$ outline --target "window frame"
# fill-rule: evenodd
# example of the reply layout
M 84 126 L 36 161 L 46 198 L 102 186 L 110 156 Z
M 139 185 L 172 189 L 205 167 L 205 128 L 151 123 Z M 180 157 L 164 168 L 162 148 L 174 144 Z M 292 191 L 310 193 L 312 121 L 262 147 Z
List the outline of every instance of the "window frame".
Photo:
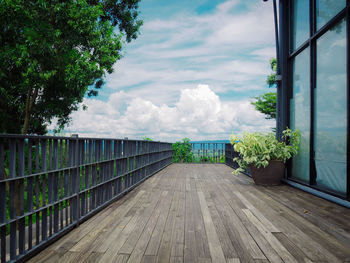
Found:
M 350 49 L 349 45 L 350 37 L 350 0 L 346 0 L 346 6 L 337 14 L 318 30 L 316 24 L 316 0 L 309 0 L 309 4 L 310 34 L 308 39 L 293 51 L 293 16 L 292 12 L 293 8 L 293 0 L 289 1 L 285 0 L 280 0 L 280 24 L 282 68 L 283 81 L 281 91 L 283 95 L 279 104 L 282 108 L 282 118 L 286 118 L 280 122 L 278 130 L 282 130 L 290 126 L 290 100 L 293 95 L 293 62 L 296 56 L 309 47 L 310 49 L 310 139 L 310 154 L 309 159 L 310 163 L 309 172 L 309 181 L 307 182 L 296 179 L 291 176 L 291 168 L 292 160 L 287 162 L 287 175 L 286 179 L 315 189 L 328 194 L 350 201 L 350 145 L 350 56 Z M 346 44 L 347 56 L 347 71 L 347 127 L 347 155 L 346 159 L 347 163 L 346 192 L 345 196 L 327 189 L 321 188 L 316 185 L 316 171 L 314 159 L 315 153 L 314 141 L 315 117 L 315 104 L 316 73 L 316 62 L 317 57 L 316 50 L 316 44 L 317 40 L 338 23 L 344 18 L 346 22 L 346 34 L 347 40 Z

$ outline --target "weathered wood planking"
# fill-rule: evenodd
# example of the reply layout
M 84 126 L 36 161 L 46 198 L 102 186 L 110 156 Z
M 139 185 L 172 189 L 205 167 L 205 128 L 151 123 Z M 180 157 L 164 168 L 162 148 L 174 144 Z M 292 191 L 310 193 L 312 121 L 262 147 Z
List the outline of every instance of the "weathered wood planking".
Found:
M 30 260 L 30 262 L 148 262 L 156 263 L 179 262 L 225 262 L 229 263 L 248 262 L 346 262 L 350 260 L 350 210 L 339 206 L 285 185 L 274 187 L 257 187 L 248 176 L 242 175 L 236 176 L 232 175 L 232 169 L 224 165 L 202 164 L 173 164 L 152 177 L 128 194 L 75 229 Z

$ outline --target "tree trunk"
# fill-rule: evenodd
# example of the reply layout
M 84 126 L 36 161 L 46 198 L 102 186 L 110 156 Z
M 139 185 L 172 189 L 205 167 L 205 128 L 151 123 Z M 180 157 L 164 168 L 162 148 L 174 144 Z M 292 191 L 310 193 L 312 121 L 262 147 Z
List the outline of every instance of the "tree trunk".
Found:
M 23 126 L 22 130 L 22 134 L 24 135 L 28 133 L 28 131 L 30 120 L 31 115 L 33 107 L 34 104 L 38 95 L 38 88 L 36 87 L 33 89 L 29 89 L 27 94 L 25 112 L 25 117 Z M 15 199 L 14 201 L 16 209 L 16 215 L 19 216 L 21 215 L 20 207 L 19 192 L 15 195 Z M 15 182 L 15 187 L 16 191 L 17 191 L 19 187 L 19 183 L 17 179 Z
M 38 95 L 38 89 L 36 86 L 36 88 L 28 90 L 26 101 L 25 113 L 25 117 L 23 126 L 22 130 L 22 134 L 27 134 L 29 126 L 32 109 L 36 99 Z

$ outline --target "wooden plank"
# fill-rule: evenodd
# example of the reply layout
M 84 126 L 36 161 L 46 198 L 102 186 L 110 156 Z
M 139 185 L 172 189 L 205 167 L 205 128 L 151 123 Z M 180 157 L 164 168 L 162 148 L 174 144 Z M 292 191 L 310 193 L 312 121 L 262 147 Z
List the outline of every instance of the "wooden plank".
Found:
M 329 202 L 321 199 L 314 196 L 310 197 L 310 195 L 306 196 L 310 199 L 311 197 L 313 201 L 318 203 L 314 204 L 310 201 L 304 200 L 297 196 L 296 195 L 300 193 L 293 188 L 294 192 L 290 192 L 291 196 L 286 196 L 286 190 L 282 191 L 282 190 L 276 191 L 280 194 L 281 198 L 277 200 L 281 203 L 293 211 L 295 216 L 299 216 L 304 218 L 314 226 L 313 228 L 306 227 L 308 231 L 317 227 L 317 233 L 325 232 L 330 236 L 334 237 L 347 247 L 350 248 L 350 232 L 345 230 L 350 229 L 350 218 L 348 215 L 349 213 L 342 208 L 338 209 L 334 208 L 335 204 L 332 204 L 332 210 L 326 213 L 324 207 L 330 207 Z M 265 191 L 276 200 L 277 195 L 271 191 Z M 320 199 L 324 204 L 319 206 Z M 319 229 L 324 230 L 319 232 Z M 337 248 L 340 250 L 342 248 Z M 335 216 L 337 219 L 336 221 Z
M 97 224 L 97 225 L 101 224 L 105 220 L 109 220 L 111 214 L 116 213 L 116 207 L 125 207 L 129 203 L 135 201 L 132 197 L 136 198 L 136 201 L 146 192 L 144 191 L 134 192 L 134 193 L 130 193 L 129 196 L 118 200 L 96 215 L 82 224 L 77 228 L 73 229 L 70 233 L 60 239 L 54 244 L 53 249 L 58 250 L 60 247 L 65 246 L 64 243 L 68 242 L 70 246 L 73 243 L 77 244 L 81 240 L 87 235 L 90 234 L 92 228 Z
M 171 257 L 169 262 L 172 263 L 183 263 L 184 262 L 183 257 Z
M 169 262 L 170 258 L 171 251 L 172 245 L 172 240 L 174 236 L 173 234 L 175 227 L 175 220 L 177 212 L 179 201 L 179 192 L 175 190 L 171 205 L 168 217 L 167 218 L 162 237 L 159 247 L 156 261 L 159 262 Z M 176 183 L 175 186 L 176 188 Z
M 211 256 L 213 262 L 226 262 L 220 243 L 209 211 L 203 192 L 199 191 L 197 191 L 201 208 L 203 216 L 205 226 L 208 239 L 210 252 Z
M 303 216 L 309 215 L 302 212 L 306 209 L 311 215 L 315 215 L 315 219 L 325 222 L 319 222 L 327 226 L 335 226 L 349 228 L 350 226 L 350 213 L 348 213 L 348 208 L 340 206 L 336 204 L 326 200 L 321 199 L 316 196 L 298 189 L 287 186 L 283 186 L 278 188 L 276 192 L 279 193 L 283 196 L 285 196 L 294 202 L 289 202 L 290 208 L 296 204 L 297 206 L 295 212 Z M 334 233 L 337 229 L 333 230 L 332 228 L 329 228 L 331 234 L 339 234 L 339 237 L 344 234 L 348 237 L 350 233 L 346 231 L 342 231 Z M 349 238 L 344 238 L 346 242 L 349 242 Z M 322 203 L 320 207 L 320 200 L 322 200 Z
M 128 262 L 129 256 L 129 255 L 124 254 L 121 254 L 117 255 L 117 256 L 113 262 L 116 263 L 124 263 Z M 108 262 L 107 260 L 106 263 Z
M 293 242 L 289 240 L 287 236 L 283 233 L 273 233 L 273 234 L 281 243 L 296 259 L 299 262 L 311 261 L 305 254 L 302 250 L 297 247 Z
M 257 191 L 253 193 L 256 195 L 255 201 L 259 203 L 270 203 L 270 208 L 264 212 L 265 214 L 268 210 L 271 219 L 276 226 L 295 244 L 313 261 L 319 261 L 326 260 L 332 262 L 337 262 L 342 261 L 332 253 L 338 254 L 340 253 L 339 257 L 342 258 L 347 253 L 343 245 L 327 234 L 279 202 L 279 201 L 272 198 L 264 193 L 265 189 L 263 187 L 262 191 Z M 327 249 L 324 247 L 331 247 L 332 245 L 334 249 Z M 314 229 L 311 232 L 310 229 Z
M 263 236 L 252 222 L 248 220 L 242 222 L 262 251 L 270 262 L 283 262 L 279 255 L 276 252 L 270 244 Z
M 136 210 L 134 215 L 130 215 L 120 219 L 121 220 L 117 220 L 117 222 L 110 227 L 110 230 L 106 229 L 104 233 L 100 234 L 99 236 L 94 242 L 90 251 L 92 251 L 100 253 L 105 253 L 109 247 L 112 242 L 116 239 L 123 230 L 124 228 L 130 221 L 136 213 Z
M 121 213 L 116 219 L 117 220 L 111 222 L 110 224 L 106 226 L 96 239 L 95 239 L 90 248 L 89 247 L 90 252 L 95 251 L 93 252 L 105 253 L 106 251 L 118 236 L 133 217 L 137 216 L 137 212 L 142 210 L 143 201 L 148 200 L 149 193 L 145 193 L 142 197 L 142 201 L 139 199 L 130 210 L 125 213 Z
M 144 210 L 149 209 L 153 210 L 153 209 L 157 202 L 155 202 L 159 199 L 160 193 L 159 191 L 155 191 L 150 197 L 150 200 L 147 200 L 142 206 L 142 207 L 123 229 L 121 233 L 111 242 L 107 250 L 99 262 L 113 262 L 118 257 L 118 253 L 120 249 L 124 244 L 134 230 L 138 223 L 144 215 Z
M 251 253 L 255 251 L 250 249 L 248 241 L 250 237 L 249 233 L 245 235 L 244 229 L 241 222 L 235 213 L 230 206 L 226 201 L 223 196 L 223 190 L 219 186 L 216 179 L 211 178 L 211 180 L 207 182 L 202 181 L 204 180 L 199 180 L 197 186 L 200 186 L 200 189 L 204 192 L 210 191 L 210 198 L 214 201 L 216 208 L 227 231 L 229 237 L 240 259 L 244 262 L 253 262 L 252 255 L 263 257 L 262 251 L 256 250 L 262 254 L 255 253 L 257 254 Z M 208 171 L 208 175 L 204 174 L 203 178 L 214 174 Z M 219 188 L 220 194 L 216 194 Z M 254 240 L 251 241 L 254 243 Z
M 76 259 L 78 258 L 80 253 L 78 252 L 66 251 L 68 252 L 65 252 L 59 260 L 58 262 L 71 263 L 73 263 L 80 262 Z
M 144 229 L 131 254 L 129 258 L 129 262 L 134 262 L 136 263 L 141 262 L 142 258 L 147 247 L 147 245 L 152 235 L 152 233 L 156 225 L 159 216 L 162 210 L 166 208 L 170 202 L 172 196 L 166 191 L 164 191 L 165 197 L 162 193 L 161 198 L 161 199 L 159 204 L 153 212 Z
M 196 243 L 195 236 L 194 224 L 193 205 L 191 196 L 191 192 L 190 179 L 188 175 L 186 178 L 186 184 L 185 205 L 185 219 L 184 252 L 184 261 L 187 262 L 196 262 L 197 256 L 196 248 L 195 241 Z
M 184 184 L 180 183 L 179 187 L 181 191 L 179 193 L 179 201 L 178 208 L 175 220 L 175 227 L 173 233 L 172 245 L 171 252 L 171 257 L 183 257 L 184 253 L 184 241 L 185 219 L 185 199 Z
M 196 169 L 193 170 L 195 171 L 193 175 L 195 179 L 195 181 L 193 181 L 194 185 L 194 191 L 191 191 L 191 195 L 193 204 L 193 211 L 195 226 L 195 235 L 196 243 L 195 241 L 196 248 L 198 255 L 199 258 L 210 258 L 210 253 L 208 241 L 206 234 L 203 218 L 203 216 L 201 212 L 200 205 L 197 193 L 197 181 L 198 175 L 196 171 L 199 171 Z
M 243 224 L 242 221 L 245 218 L 239 213 L 242 213 L 240 206 L 231 198 L 227 192 L 222 186 L 221 184 L 217 184 L 217 188 L 221 190 L 219 195 L 215 195 L 216 202 L 216 206 L 227 229 L 232 236 L 231 240 L 235 245 L 237 253 L 243 252 L 248 251 L 252 259 L 266 259 L 264 254 L 256 243 Z M 240 257 L 245 257 L 245 262 L 250 260 L 244 253 L 240 253 Z M 243 243 L 236 242 L 236 238 Z
M 217 210 L 215 205 L 213 201 L 210 197 L 210 193 L 206 191 L 205 195 L 210 213 L 212 217 L 213 222 L 218 235 L 219 240 L 224 254 L 225 258 L 236 258 L 239 256 L 238 255 L 233 245 L 226 229 Z
M 99 260 L 103 255 L 103 253 L 92 252 L 89 256 L 84 262 L 85 263 L 95 263 L 99 261 Z
M 53 262 L 58 262 L 61 257 L 62 257 L 62 253 L 57 252 L 59 251 L 49 250 L 44 250 L 36 256 L 27 261 L 27 263 L 36 263 Z
M 142 259 L 141 263 L 155 263 L 156 261 L 156 256 L 154 255 L 144 255 L 142 258 Z
M 122 217 L 137 203 L 144 193 L 143 191 L 140 191 L 133 199 L 124 206 L 120 206 L 119 209 L 115 209 L 110 215 L 101 221 L 100 222 L 96 221 L 94 225 L 90 225 L 90 231 L 81 239 L 79 241 L 75 246 L 70 249 L 70 251 L 75 252 L 86 251 L 86 250 L 95 240 L 99 234 L 101 232 L 102 232 L 105 227 L 116 219 L 116 217 Z
M 169 197 L 172 197 L 167 199 L 168 200 L 166 204 L 162 209 L 156 225 L 148 244 L 147 248 L 145 252 L 145 255 L 157 255 L 158 249 L 160 245 L 162 237 L 163 232 L 165 227 L 167 218 L 168 218 L 169 212 L 170 211 L 173 198 L 175 198 L 175 193 L 173 190 L 172 193 L 169 193 Z
M 236 191 L 233 192 L 244 204 L 263 224 L 268 231 L 273 232 L 282 232 L 276 228 L 265 216 L 248 201 L 240 192 Z
M 297 262 L 297 261 L 289 252 L 278 240 L 271 232 L 267 230 L 267 229 L 252 213 L 249 209 L 243 209 L 242 211 L 246 214 L 247 218 L 252 222 L 271 245 L 277 253 L 283 260 L 285 262 Z
M 143 232 L 150 218 L 154 221 L 154 225 L 155 224 L 160 212 L 160 206 L 162 202 L 162 200 L 166 197 L 168 193 L 167 191 L 163 191 L 160 196 L 160 198 L 158 198 L 147 208 L 142 216 L 138 222 L 132 233 L 130 235 L 119 251 L 119 254 L 131 254 L 134 249 L 136 244 Z M 153 228 L 150 230 L 153 231 L 154 226 L 153 224 Z M 145 230 L 149 231 L 149 228 Z

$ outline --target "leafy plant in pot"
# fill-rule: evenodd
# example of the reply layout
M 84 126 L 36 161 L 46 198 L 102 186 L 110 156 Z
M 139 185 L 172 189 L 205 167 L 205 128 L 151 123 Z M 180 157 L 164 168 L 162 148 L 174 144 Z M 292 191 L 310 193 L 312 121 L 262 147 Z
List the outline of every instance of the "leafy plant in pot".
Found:
M 256 184 L 267 185 L 278 185 L 284 174 L 284 165 L 286 161 L 297 154 L 300 142 L 300 133 L 298 130 L 294 131 L 288 128 L 283 131 L 282 141 L 277 140 L 273 132 L 265 134 L 261 133 L 252 133 L 244 132 L 241 138 L 233 134 L 231 136 L 230 141 L 233 146 L 235 151 L 239 153 L 240 156 L 233 159 L 240 167 L 234 171 L 234 174 L 238 174 L 250 167 L 252 176 Z

